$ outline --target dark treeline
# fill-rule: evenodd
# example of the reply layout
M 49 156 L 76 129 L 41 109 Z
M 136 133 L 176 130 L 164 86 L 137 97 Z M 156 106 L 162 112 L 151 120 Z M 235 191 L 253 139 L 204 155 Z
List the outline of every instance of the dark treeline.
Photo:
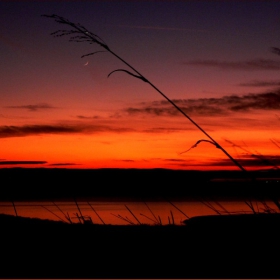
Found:
M 240 199 L 252 197 L 280 197 L 279 182 L 274 178 L 280 178 L 280 174 L 279 170 L 275 170 L 249 173 L 250 177 L 263 179 L 254 181 L 246 180 L 245 173 L 238 171 L 191 171 L 160 169 L 77 169 L 19 168 L 2 168 L 0 172 L 1 183 L 0 190 L 0 201 L 13 200 L 51 200 L 80 198 L 137 199 L 196 199 L 202 197 L 228 199 Z

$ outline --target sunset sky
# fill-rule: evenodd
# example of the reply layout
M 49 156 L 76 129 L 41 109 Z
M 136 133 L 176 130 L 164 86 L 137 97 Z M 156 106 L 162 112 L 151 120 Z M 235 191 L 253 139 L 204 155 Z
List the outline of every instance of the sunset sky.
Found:
M 43 15 L 57 14 L 75 23 L 79 23 L 103 39 L 110 49 L 133 66 L 178 106 L 224 148 L 233 157 L 248 170 L 256 168 L 277 168 L 280 163 L 280 56 L 273 48 L 280 48 L 280 1 L 0 1 L 1 98 L 0 105 L 0 167 L 122 168 L 215 169 L 238 169 L 221 150 L 206 142 L 202 142 L 194 148 L 190 149 L 198 140 L 208 138 L 148 84 L 123 72 L 117 72 L 107 77 L 110 72 L 117 69 L 131 70 L 108 52 L 99 53 L 81 58 L 84 54 L 105 50 L 96 44 L 69 42 L 69 36 L 55 38 L 49 34 L 55 31 L 68 28 Z

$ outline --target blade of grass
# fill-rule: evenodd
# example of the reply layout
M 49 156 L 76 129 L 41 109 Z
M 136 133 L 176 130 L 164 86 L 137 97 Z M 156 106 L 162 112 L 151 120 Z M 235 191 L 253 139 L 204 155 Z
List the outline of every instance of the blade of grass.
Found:
M 127 205 L 124 205 L 127 209 L 132 215 L 139 224 L 141 225 L 141 223 L 133 213 L 128 207 Z
M 92 206 L 89 202 L 87 202 L 88 204 L 91 208 L 101 221 L 105 226 L 105 222 L 103 220 Z
M 162 222 L 160 216 L 158 216 L 160 226 L 161 224 L 162 226 Z
M 134 225 L 134 223 L 124 218 L 118 214 L 119 215 L 116 215 L 112 213 L 111 212 L 112 215 L 120 219 L 129 223 L 130 224 Z
M 57 215 L 46 207 L 42 205 L 40 206 L 45 209 L 51 213 L 55 216 L 60 220 L 63 222 L 65 222 L 62 218 Z
M 78 204 L 78 203 L 74 197 L 74 201 L 77 207 L 80 214 L 80 218 L 82 219 L 83 223 L 85 223 L 85 220 L 80 208 Z
M 15 212 L 16 218 L 18 216 L 16 208 L 14 201 L 12 201 L 12 204 Z
M 170 201 L 167 201 L 180 212 L 187 218 L 189 219 L 189 216 L 188 216 L 180 209 Z
M 156 224 L 160 223 L 156 220 L 152 219 L 149 217 L 141 213 L 140 214 L 140 215 L 145 217 Z
M 104 43 L 104 42 L 100 37 L 86 29 L 85 27 L 79 24 L 76 24 L 61 16 L 53 14 L 54 15 L 42 15 L 42 16 L 53 19 L 60 24 L 64 25 L 68 25 L 72 29 L 68 30 L 59 30 L 50 34 L 56 37 L 66 36 L 70 35 L 70 41 L 81 42 L 86 42 L 91 44 L 96 43 L 114 56 L 132 70 L 135 74 L 131 73 L 131 72 L 124 69 L 118 69 L 111 72 L 108 76 L 110 76 L 113 72 L 120 71 L 124 71 L 135 77 L 140 79 L 149 84 L 153 88 L 173 106 L 185 117 L 194 125 L 205 135 L 209 138 L 211 142 L 225 154 L 238 168 L 244 172 L 247 170 L 237 161 L 220 145 L 199 125 L 178 106 L 152 83 L 130 64 L 110 49 L 108 45 Z M 89 56 L 94 53 L 90 53 Z
M 159 221 L 156 217 L 155 215 L 150 208 L 146 202 L 144 202 L 146 206 L 157 222 L 158 224 L 159 222 Z
M 67 216 L 55 202 L 53 200 L 53 203 L 57 208 L 64 216 L 69 222 L 70 223 L 71 223 L 68 217 Z
M 175 224 L 174 217 L 172 211 L 170 210 L 172 222 L 173 226 Z

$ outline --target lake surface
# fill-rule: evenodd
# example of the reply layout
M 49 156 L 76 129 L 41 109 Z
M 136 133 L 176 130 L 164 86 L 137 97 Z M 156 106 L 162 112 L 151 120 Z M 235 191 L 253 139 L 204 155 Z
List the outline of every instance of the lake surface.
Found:
M 172 201 L 168 202 L 164 201 L 145 201 L 141 202 L 137 201 L 64 201 L 47 202 L 45 201 L 27 202 L 23 201 L 19 202 L 4 202 L 0 202 L 0 213 L 15 215 L 26 217 L 46 219 L 69 222 L 69 218 L 74 223 L 78 223 L 81 215 L 87 219 L 91 219 L 93 223 L 98 224 L 124 225 L 144 223 L 153 225 L 157 223 L 168 224 L 173 224 L 180 225 L 186 219 L 194 216 L 203 215 L 223 214 L 244 213 L 252 213 L 252 211 L 245 201 Z M 270 201 L 266 201 L 265 204 L 254 201 L 253 204 L 255 211 L 262 212 L 273 210 L 278 211 L 276 206 Z

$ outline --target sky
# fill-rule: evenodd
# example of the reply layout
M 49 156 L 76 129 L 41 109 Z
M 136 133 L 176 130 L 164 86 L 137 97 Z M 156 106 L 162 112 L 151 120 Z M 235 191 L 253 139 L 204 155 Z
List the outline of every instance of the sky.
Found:
M 223 150 L 216 147 L 208 135 L 245 169 L 277 169 L 280 164 L 280 54 L 280 1 L 69 1 L 0 1 L 0 49 L 1 53 L 0 68 L 0 88 L 1 92 L 0 107 L 0 168 L 13 167 L 80 168 L 163 168 L 193 170 L 240 169 Z M 76 24 L 80 24 L 93 33 L 112 51 L 140 72 L 151 84 L 122 71 L 117 71 L 108 76 L 114 70 L 121 69 L 137 74 L 132 69 L 97 43 L 81 42 L 69 42 L 70 35 L 55 37 L 50 33 L 63 29 L 67 30 L 71 28 L 43 15 L 59 15 Z M 173 104 L 179 107 L 188 117 L 184 116 Z M 92 52 L 98 52 L 93 55 L 81 57 Z M 193 122 L 204 130 L 199 129 Z

